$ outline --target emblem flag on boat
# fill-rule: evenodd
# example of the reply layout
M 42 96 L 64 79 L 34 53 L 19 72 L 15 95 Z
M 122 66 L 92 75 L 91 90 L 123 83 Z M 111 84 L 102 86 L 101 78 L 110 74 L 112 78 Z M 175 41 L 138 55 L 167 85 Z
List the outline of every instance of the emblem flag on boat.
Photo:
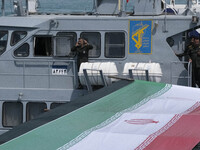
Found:
M 152 27 L 152 20 L 130 20 L 129 29 L 129 52 L 130 54 L 134 53 L 147 54 L 151 54 L 152 52 L 152 33 L 151 35 Z

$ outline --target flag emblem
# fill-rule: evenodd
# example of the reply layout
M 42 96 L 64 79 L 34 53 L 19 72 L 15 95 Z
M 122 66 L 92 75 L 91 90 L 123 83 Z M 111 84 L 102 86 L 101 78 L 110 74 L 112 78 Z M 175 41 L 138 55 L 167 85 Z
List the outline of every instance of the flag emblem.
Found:
M 155 121 L 152 119 L 132 119 L 130 120 L 125 120 L 126 123 L 130 124 L 134 124 L 141 125 L 153 123 L 157 124 L 159 121 Z

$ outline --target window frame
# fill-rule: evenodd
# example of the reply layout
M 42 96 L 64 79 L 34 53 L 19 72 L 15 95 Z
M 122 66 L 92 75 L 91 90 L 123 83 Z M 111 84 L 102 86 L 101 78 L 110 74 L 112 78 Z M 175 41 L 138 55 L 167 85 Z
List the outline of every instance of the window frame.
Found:
M 9 31 L 7 30 L 0 30 L 0 32 L 6 32 L 7 34 L 7 38 L 6 43 L 4 49 L 1 50 L 4 52 L 0 53 L 0 56 L 5 53 L 6 50 L 8 45 L 9 39 Z
M 5 104 L 16 103 L 22 105 L 20 106 L 21 108 L 21 115 L 20 113 L 21 117 L 21 121 L 18 125 L 21 125 L 19 124 L 23 123 L 23 104 L 21 102 L 17 102 L 5 101 L 4 103 L 3 101 L 2 108 L 2 126 L 5 127 L 11 127 L 18 126 L 16 125 L 9 126 L 8 124 L 8 126 L 4 124 L 5 114 L 3 113 L 7 113 L 3 111 L 8 109 L 9 108 L 5 108 Z
M 68 103 L 69 102 L 64 103 L 60 102 L 52 102 L 50 105 L 50 109 L 55 109 L 53 108 L 59 107 L 63 105 Z
M 30 112 L 31 105 L 33 105 L 38 106 L 36 105 L 41 104 L 45 106 L 44 110 L 45 109 L 47 109 L 47 104 L 44 102 L 28 102 L 26 105 L 26 121 L 30 121 L 31 120 L 36 118 L 34 117 L 37 117 L 45 112 L 45 110 L 42 111 L 44 112 L 39 113 L 35 116 L 32 118 L 31 117 L 31 110 Z
M 27 31 L 13 31 L 11 35 L 10 44 L 12 46 L 14 46 L 15 45 L 27 36 Z M 26 33 L 25 36 L 15 43 L 12 43 L 13 37 L 15 32 L 16 33 L 17 32 L 22 32 Z
M 69 37 L 71 33 L 71 36 L 73 33 L 74 39 L 72 46 L 71 44 L 72 47 L 71 48 L 75 45 L 77 41 L 77 33 L 75 32 L 57 32 L 56 36 L 54 38 L 54 48 L 53 53 L 54 51 L 53 55 L 54 57 L 65 56 L 69 56 L 67 54 L 65 55 L 57 55 L 57 38 L 59 38 L 64 37 L 62 38 Z M 69 52 L 70 54 L 71 50 L 70 48 Z
M 85 37 L 81 35 L 84 34 L 90 33 L 88 34 L 92 33 L 96 33 L 100 35 L 100 40 L 99 38 L 100 42 L 100 43 L 99 47 L 100 45 L 99 53 L 100 51 L 99 55 L 95 56 L 90 56 L 90 55 L 87 57 L 92 58 L 99 58 L 101 55 L 101 51 L 102 47 L 101 42 L 102 44 L 102 39 L 101 41 L 102 36 L 100 32 L 91 32 L 83 31 L 85 32 L 81 32 L 80 35 L 81 38 L 83 38 Z M 89 43 L 90 43 L 90 42 L 89 41 Z M 94 45 L 93 46 L 94 48 Z
M 126 56 L 126 33 L 123 31 L 108 31 L 110 32 L 105 32 L 104 37 L 104 57 L 107 58 L 112 59 L 113 58 L 114 59 L 118 58 L 116 59 L 124 59 Z M 123 50 L 123 56 L 121 57 L 114 57 L 106 56 L 106 44 L 107 46 L 106 41 L 106 35 L 110 33 L 119 33 L 123 34 L 124 38 L 123 39 L 123 45 L 124 43 Z
M 25 57 L 29 57 L 30 55 L 30 47 L 29 43 L 25 42 L 27 43 L 24 43 L 14 50 L 13 53 L 14 57 L 18 58 Z M 25 45 L 28 45 L 28 55 L 26 56 L 19 56 L 15 55 L 15 52 L 21 48 L 21 47 Z
M 54 40 L 53 35 L 33 35 L 32 39 L 33 37 L 33 57 L 53 57 L 54 55 Z M 36 38 L 51 38 L 51 55 L 35 55 L 35 51 L 36 47 L 35 49 L 36 45 Z

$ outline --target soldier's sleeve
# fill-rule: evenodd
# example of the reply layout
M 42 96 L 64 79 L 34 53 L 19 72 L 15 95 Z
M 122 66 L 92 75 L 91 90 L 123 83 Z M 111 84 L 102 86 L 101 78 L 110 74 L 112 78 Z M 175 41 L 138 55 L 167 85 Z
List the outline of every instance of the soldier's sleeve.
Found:
M 72 53 L 73 52 L 77 50 L 75 49 L 78 47 L 74 46 L 71 48 Z
M 87 48 L 88 50 L 93 49 L 93 46 L 89 44 L 88 46 L 87 44 Z
M 191 53 L 193 49 L 193 46 L 191 45 L 189 45 L 186 50 L 185 53 L 185 55 L 189 57 L 190 60 L 191 58 Z

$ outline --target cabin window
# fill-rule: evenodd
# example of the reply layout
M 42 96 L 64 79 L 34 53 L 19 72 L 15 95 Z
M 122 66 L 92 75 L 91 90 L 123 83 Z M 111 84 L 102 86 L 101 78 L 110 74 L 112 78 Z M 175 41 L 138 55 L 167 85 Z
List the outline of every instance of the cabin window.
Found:
M 19 57 L 28 57 L 29 55 L 29 48 L 30 48 L 28 43 L 26 43 L 24 44 L 14 51 L 14 56 Z
M 66 103 L 52 103 L 50 107 L 50 109 L 53 109 L 62 105 Z
M 47 108 L 47 107 L 46 103 L 42 103 L 36 102 L 38 103 L 34 102 L 30 102 L 27 104 L 27 108 L 26 106 L 27 110 L 26 110 L 27 116 L 26 117 L 27 121 L 35 118 L 41 114 L 44 113 Z
M 27 33 L 28 32 L 22 31 L 15 31 L 12 33 L 11 40 L 11 44 L 10 42 L 11 46 L 13 46 L 19 42 L 21 40 L 26 37 Z
M 110 58 L 121 58 L 125 57 L 125 34 L 122 32 L 110 32 L 105 34 L 105 57 Z
M 0 31 L 0 55 L 2 55 L 6 50 L 7 43 L 8 39 L 8 32 L 6 31 Z
M 3 114 L 2 112 L 3 117 L 2 115 L 3 125 L 5 127 L 11 127 L 16 126 L 22 123 L 23 123 L 23 104 L 19 102 L 4 102 L 3 105 Z
M 40 37 L 34 37 L 34 55 L 36 56 L 40 56 L 45 57 L 45 56 L 49 57 L 47 56 L 52 56 L 53 52 L 53 47 L 52 49 L 53 45 L 52 42 L 52 37 L 48 37 L 48 36 L 43 37 L 39 36 Z
M 55 54 L 55 56 L 68 56 L 70 54 L 71 50 L 71 49 L 76 43 L 77 37 L 76 33 L 72 32 L 59 32 L 56 37 L 56 42 L 55 47 L 56 45 L 55 51 L 56 49 Z
M 101 52 L 101 34 L 97 32 L 82 32 L 81 34 L 81 38 L 83 38 L 87 40 L 89 44 L 91 44 L 93 47 L 94 48 L 90 50 L 89 53 L 89 57 L 91 57 L 96 58 L 100 56 Z

